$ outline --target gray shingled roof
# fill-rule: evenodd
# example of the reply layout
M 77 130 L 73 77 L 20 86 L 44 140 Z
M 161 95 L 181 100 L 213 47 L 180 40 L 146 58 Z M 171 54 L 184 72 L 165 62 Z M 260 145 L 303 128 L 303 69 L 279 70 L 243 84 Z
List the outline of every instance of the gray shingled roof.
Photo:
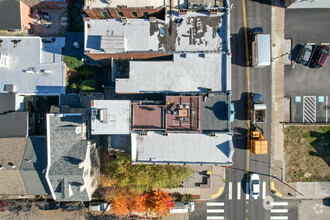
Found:
M 88 141 L 83 141 L 83 128 L 81 128 L 81 132 L 76 132 L 77 127 L 82 127 L 85 121 L 82 115 L 66 115 L 65 117 L 61 117 L 52 115 L 47 115 L 48 119 L 48 127 L 49 143 L 48 143 L 50 152 L 49 171 L 48 176 L 51 188 L 52 188 L 56 201 L 88 201 L 90 200 L 86 189 L 80 192 L 80 186 L 84 185 L 83 172 L 83 168 L 79 168 L 79 163 L 85 160 L 86 152 Z M 69 197 L 69 187 L 72 191 L 72 195 Z

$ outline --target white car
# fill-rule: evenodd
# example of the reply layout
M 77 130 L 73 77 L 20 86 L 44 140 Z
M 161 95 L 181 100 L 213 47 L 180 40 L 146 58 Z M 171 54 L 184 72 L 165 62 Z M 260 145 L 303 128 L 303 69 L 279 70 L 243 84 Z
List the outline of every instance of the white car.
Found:
M 250 193 L 256 200 L 260 194 L 260 179 L 258 174 L 254 173 L 253 172 L 250 176 Z

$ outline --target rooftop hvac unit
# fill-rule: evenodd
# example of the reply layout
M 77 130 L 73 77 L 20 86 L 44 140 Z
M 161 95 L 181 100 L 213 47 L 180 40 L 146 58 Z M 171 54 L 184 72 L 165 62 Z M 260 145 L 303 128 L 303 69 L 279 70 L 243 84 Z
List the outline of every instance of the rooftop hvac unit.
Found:
M 97 116 L 98 114 L 98 109 L 92 108 L 91 111 L 91 115 L 93 116 Z

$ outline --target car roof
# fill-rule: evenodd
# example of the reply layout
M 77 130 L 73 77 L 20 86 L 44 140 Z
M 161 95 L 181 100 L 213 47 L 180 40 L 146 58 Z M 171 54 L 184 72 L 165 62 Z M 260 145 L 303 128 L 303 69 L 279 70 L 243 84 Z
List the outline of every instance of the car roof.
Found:
M 255 173 L 254 173 L 252 174 L 251 174 L 250 178 L 251 182 L 253 180 L 259 180 L 259 175 Z
M 330 48 L 327 46 L 322 46 L 321 49 L 321 55 L 318 62 L 319 65 L 323 66 L 330 52 Z

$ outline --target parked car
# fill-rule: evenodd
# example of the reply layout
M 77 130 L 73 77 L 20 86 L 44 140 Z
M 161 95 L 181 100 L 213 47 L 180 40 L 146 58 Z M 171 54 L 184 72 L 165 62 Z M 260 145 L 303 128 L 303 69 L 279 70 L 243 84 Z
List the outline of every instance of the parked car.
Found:
M 98 212 L 103 211 L 101 212 L 105 211 L 103 210 L 110 211 L 110 207 L 112 206 L 107 203 L 90 203 L 89 207 L 89 211 L 94 212 Z
M 255 199 L 259 197 L 260 193 L 260 179 L 258 174 L 254 173 L 253 172 L 250 176 L 250 193 Z
M 298 59 L 297 58 L 297 62 L 302 64 L 307 65 L 310 58 L 311 58 L 312 50 L 312 46 L 310 45 L 305 45 L 301 48 Z
M 323 67 L 330 53 L 330 49 L 329 46 L 323 45 L 325 46 L 318 46 L 317 50 L 316 48 L 314 63 L 313 61 L 312 66 L 316 68 L 320 68 Z

